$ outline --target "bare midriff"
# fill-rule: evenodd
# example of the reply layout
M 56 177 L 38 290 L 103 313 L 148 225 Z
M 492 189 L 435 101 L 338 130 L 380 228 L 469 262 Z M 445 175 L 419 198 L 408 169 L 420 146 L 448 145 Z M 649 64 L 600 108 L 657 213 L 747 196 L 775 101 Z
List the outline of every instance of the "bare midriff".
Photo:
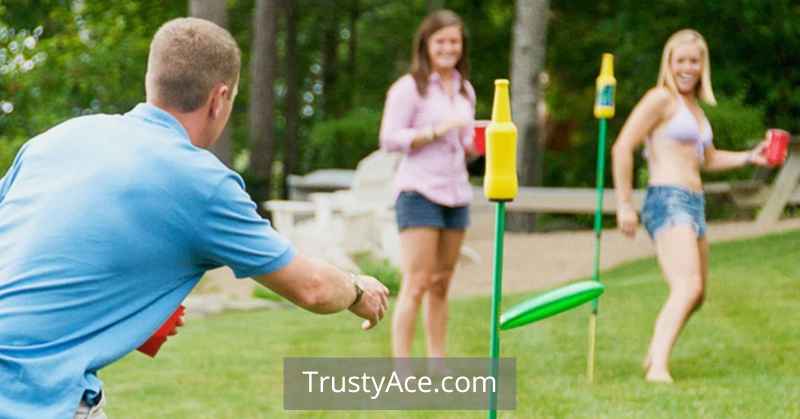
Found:
M 662 137 L 655 137 L 648 141 L 648 157 L 649 185 L 653 186 L 660 185 L 679 186 L 697 192 L 702 192 L 702 183 L 700 175 L 700 159 L 698 158 L 695 144 L 677 141 Z

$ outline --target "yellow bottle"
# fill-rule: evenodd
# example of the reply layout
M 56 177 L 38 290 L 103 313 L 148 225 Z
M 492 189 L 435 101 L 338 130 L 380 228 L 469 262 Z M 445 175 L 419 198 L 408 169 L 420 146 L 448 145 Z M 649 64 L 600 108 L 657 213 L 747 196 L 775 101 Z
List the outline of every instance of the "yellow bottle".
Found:
M 511 114 L 509 94 L 509 81 L 505 79 L 495 80 L 495 89 L 491 122 L 486 129 L 486 171 L 484 179 L 484 196 L 493 201 L 511 201 L 516 197 L 518 190 L 518 184 L 516 166 L 517 130 L 511 119 Z
M 616 79 L 614 78 L 613 63 L 614 56 L 609 53 L 604 53 L 602 57 L 602 63 L 600 75 L 596 78 L 596 97 L 594 109 L 594 114 L 597 119 L 604 118 L 608 119 L 613 117 L 615 112 L 615 107 L 614 100 L 616 85 Z

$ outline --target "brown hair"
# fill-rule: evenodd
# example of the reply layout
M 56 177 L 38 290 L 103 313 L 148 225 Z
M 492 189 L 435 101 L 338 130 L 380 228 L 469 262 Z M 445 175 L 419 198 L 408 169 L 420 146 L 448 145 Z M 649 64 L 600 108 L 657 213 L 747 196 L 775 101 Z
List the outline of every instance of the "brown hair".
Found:
M 241 63 L 241 53 L 235 41 L 228 31 L 209 21 L 196 18 L 178 18 L 169 21 L 160 27 L 152 39 L 149 53 L 146 88 L 148 93 L 166 105 L 184 112 L 194 111 L 203 105 L 216 84 L 221 83 L 228 85 L 233 91 L 238 80 Z
M 433 70 L 428 55 L 427 43 L 431 35 L 443 28 L 451 26 L 459 26 L 462 39 L 462 54 L 456 65 L 456 69 L 461 75 L 460 93 L 467 97 L 465 81 L 469 79 L 468 41 L 462 19 L 453 11 L 442 9 L 434 12 L 425 18 L 420 25 L 415 35 L 412 48 L 412 60 L 410 72 L 415 81 L 419 95 L 426 95 L 429 78 Z

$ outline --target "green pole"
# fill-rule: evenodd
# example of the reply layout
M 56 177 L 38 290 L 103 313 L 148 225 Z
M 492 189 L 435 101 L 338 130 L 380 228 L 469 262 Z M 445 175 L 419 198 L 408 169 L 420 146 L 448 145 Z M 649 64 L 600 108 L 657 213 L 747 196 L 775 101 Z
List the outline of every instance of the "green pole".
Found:
M 606 134 L 607 121 L 604 117 L 599 120 L 599 132 L 597 156 L 596 189 L 596 206 L 594 220 L 595 250 L 594 255 L 593 275 L 592 276 L 593 280 L 600 281 L 599 273 L 600 257 L 600 243 L 602 231 L 602 217 L 604 197 L 605 152 Z M 592 312 L 597 314 L 599 298 L 592 301 Z
M 592 279 L 600 283 L 600 277 L 599 273 L 602 226 L 602 215 L 603 209 L 604 187 L 606 135 L 607 118 L 599 118 L 599 135 L 598 142 L 596 182 L 596 205 L 594 221 L 594 232 L 595 238 L 594 259 Z M 587 364 L 587 379 L 591 384 L 594 380 L 594 373 L 596 337 L 596 325 L 599 306 L 599 298 L 592 300 L 592 310 L 590 318 L 589 354 Z
M 600 75 L 596 78 L 596 93 L 594 111 L 594 115 L 599 121 L 599 132 L 596 171 L 597 198 L 594 223 L 595 243 L 593 274 L 593 280 L 599 282 L 600 249 L 601 241 L 604 188 L 606 127 L 607 119 L 613 117 L 615 112 L 614 101 L 614 94 L 616 87 L 616 80 L 613 74 L 613 55 L 605 52 L 602 56 Z M 592 311 L 590 317 L 589 352 L 587 359 L 587 377 L 590 384 L 594 381 L 594 370 L 597 316 L 599 300 L 595 298 L 592 303 Z
M 493 289 L 490 343 L 491 347 L 490 352 L 492 360 L 491 369 L 491 374 L 495 381 L 495 391 L 490 393 L 488 419 L 495 419 L 497 414 L 496 410 L 497 402 L 497 390 L 499 390 L 499 377 L 498 379 L 500 345 L 499 344 L 499 320 L 502 292 L 503 245 L 505 225 L 505 202 L 497 202 L 495 224 L 495 248 L 493 260 Z

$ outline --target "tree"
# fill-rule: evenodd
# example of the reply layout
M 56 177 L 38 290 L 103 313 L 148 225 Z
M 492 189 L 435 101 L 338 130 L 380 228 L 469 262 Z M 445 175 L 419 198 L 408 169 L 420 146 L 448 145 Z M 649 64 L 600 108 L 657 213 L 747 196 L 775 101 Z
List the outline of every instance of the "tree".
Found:
M 285 50 L 286 72 L 286 128 L 284 144 L 284 174 L 282 196 L 288 199 L 288 176 L 297 173 L 299 165 L 298 157 L 299 141 L 298 129 L 300 120 L 298 62 L 297 25 L 296 9 L 294 0 L 285 0 L 283 4 L 286 23 L 286 46 Z
M 537 109 L 540 98 L 539 76 L 543 69 L 545 60 L 548 0 L 517 0 L 516 5 L 512 44 L 511 82 L 512 118 L 518 129 L 517 160 L 520 186 L 532 186 L 541 184 L 544 147 L 544 130 L 540 126 Z M 535 214 L 527 213 L 510 213 L 508 223 L 508 230 L 530 232 L 535 228 Z
M 250 67 L 250 81 L 249 135 L 251 148 L 249 189 L 252 197 L 257 204 L 271 198 L 272 168 L 275 155 L 274 113 L 275 101 L 273 86 L 276 76 L 277 49 L 276 47 L 278 0 L 257 0 L 253 20 L 253 38 Z M 259 210 L 263 215 L 263 209 L 259 206 Z
M 348 109 L 353 109 L 354 97 L 357 91 L 358 81 L 358 68 L 357 64 L 358 40 L 358 21 L 361 13 L 359 0 L 350 0 L 349 23 L 348 56 L 347 63 L 347 67 L 349 94 L 345 99 L 345 103 Z
M 337 86 L 339 78 L 339 65 L 338 61 L 339 41 L 339 21 L 337 8 L 331 8 L 323 17 L 322 39 L 321 43 L 322 47 L 322 83 L 323 87 L 322 108 L 322 114 L 324 118 L 329 118 L 340 116 L 342 110 L 340 104 L 339 97 L 342 93 L 337 91 Z
M 225 1 L 209 0 L 189 0 L 189 16 L 205 19 L 211 21 L 224 28 L 227 28 L 227 14 Z M 231 168 L 232 163 L 232 151 L 231 130 L 230 126 L 226 126 L 218 141 L 211 147 L 211 151 L 225 164 Z

